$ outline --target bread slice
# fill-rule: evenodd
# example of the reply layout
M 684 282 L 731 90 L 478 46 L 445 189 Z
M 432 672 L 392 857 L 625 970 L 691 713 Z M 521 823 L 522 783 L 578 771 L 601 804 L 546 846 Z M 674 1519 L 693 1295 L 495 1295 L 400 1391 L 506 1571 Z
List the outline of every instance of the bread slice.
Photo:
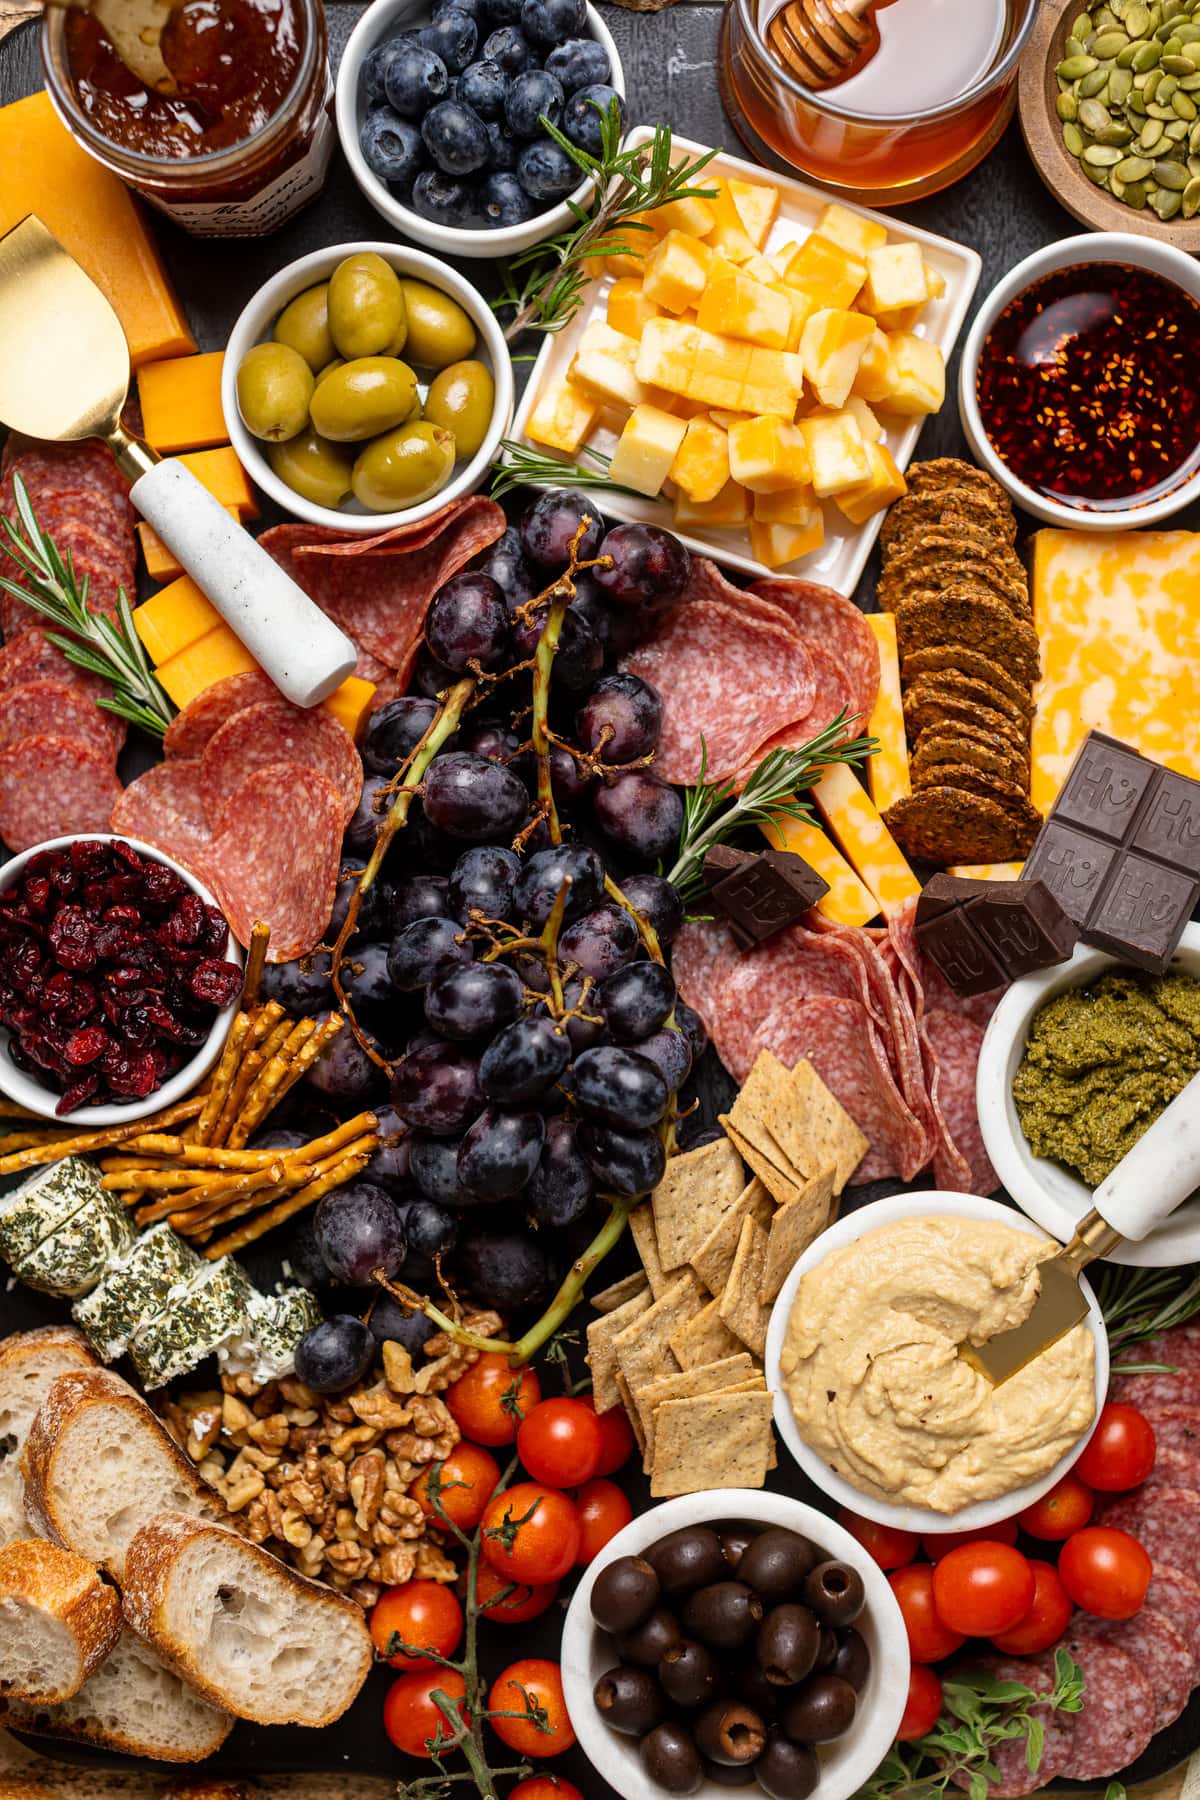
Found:
M 256 1723 L 325 1726 L 340 1716 L 354 1700 L 372 1664 L 372 1642 L 356 1604 L 300 1575 L 230 1529 L 172 1513 L 146 1523 L 129 1545 L 123 1587 L 124 1617 L 180 1676 L 191 1682 L 215 1704 Z
M 12 1336 L 0 1342 L 0 1544 L 34 1535 L 26 1513 L 20 1464 L 20 1456 L 33 1419 L 56 1378 L 67 1371 L 100 1367 L 81 1333 L 71 1327 L 54 1326 Z
M 39 1704 L 54 1704 L 72 1698 L 114 1645 L 121 1629 L 121 1604 L 116 1589 L 104 1583 L 92 1564 L 55 1544 L 35 1539 L 14 1541 L 0 1548 L 0 1693 Z
M 55 1542 L 82 1555 L 121 1583 L 127 1547 L 138 1529 L 162 1512 L 177 1512 L 219 1521 L 230 1516 L 217 1495 L 202 1479 L 143 1400 L 123 1380 L 99 1369 L 59 1376 L 32 1421 L 23 1458 L 26 1509 L 39 1530 Z
M 74 1697 L 58 1705 L 41 1707 L 0 1695 L 0 1723 L 34 1734 L 69 1738 L 127 1754 L 171 1762 L 197 1762 L 213 1754 L 224 1742 L 233 1726 L 232 1717 L 216 1708 L 167 1667 L 135 1631 L 122 1630 L 115 1646 Z

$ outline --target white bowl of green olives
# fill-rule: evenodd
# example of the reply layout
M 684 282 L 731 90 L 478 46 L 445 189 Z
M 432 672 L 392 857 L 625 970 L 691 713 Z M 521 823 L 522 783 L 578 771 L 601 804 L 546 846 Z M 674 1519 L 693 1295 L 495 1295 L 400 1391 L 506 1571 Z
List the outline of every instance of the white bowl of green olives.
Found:
M 514 398 L 512 365 L 502 332 L 489 305 L 460 274 L 423 252 L 381 242 L 361 242 L 317 251 L 287 266 L 259 289 L 240 314 L 230 334 L 223 368 L 222 405 L 231 443 L 251 477 L 284 511 L 308 523 L 366 536 L 422 520 L 479 487 L 511 422 Z
M 626 1800 L 659 1800 L 668 1792 L 716 1800 L 733 1785 L 750 1794 L 801 1800 L 845 1800 L 860 1789 L 890 1748 L 906 1705 L 910 1664 L 906 1629 L 896 1600 L 880 1568 L 843 1527 L 816 1509 L 784 1494 L 729 1488 L 680 1497 L 652 1507 L 618 1533 L 589 1566 L 572 1597 L 564 1627 L 561 1664 L 567 1710 L 581 1746 L 600 1774 Z M 741 1760 L 758 1771 L 749 1781 L 715 1777 Z

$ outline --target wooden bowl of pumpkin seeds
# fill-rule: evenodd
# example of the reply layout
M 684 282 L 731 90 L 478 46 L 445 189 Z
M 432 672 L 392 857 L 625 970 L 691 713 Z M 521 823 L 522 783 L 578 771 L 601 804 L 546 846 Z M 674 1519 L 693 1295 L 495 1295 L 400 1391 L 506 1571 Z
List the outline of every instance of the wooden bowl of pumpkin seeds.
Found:
M 1026 144 L 1044 182 L 1073 216 L 1096 230 L 1129 232 L 1156 238 L 1200 255 L 1200 0 L 1044 0 L 1022 63 L 1019 92 L 1020 114 Z

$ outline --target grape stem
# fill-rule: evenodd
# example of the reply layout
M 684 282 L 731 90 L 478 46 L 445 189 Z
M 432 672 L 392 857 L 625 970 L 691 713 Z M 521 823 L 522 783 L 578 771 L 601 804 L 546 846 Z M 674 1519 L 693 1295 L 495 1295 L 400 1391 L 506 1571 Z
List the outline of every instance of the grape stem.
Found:
M 559 845 L 563 842 L 562 829 L 553 794 L 551 756 L 552 737 L 548 723 L 550 692 L 554 663 L 566 610 L 576 593 L 575 576 L 582 570 L 594 567 L 612 567 L 612 558 L 604 557 L 581 561 L 579 553 L 582 541 L 593 520 L 585 513 L 572 537 L 568 551 L 568 568 L 537 601 L 549 600 L 548 614 L 539 638 L 534 660 L 532 704 L 531 746 L 536 757 L 539 815 L 545 819 L 552 844 Z

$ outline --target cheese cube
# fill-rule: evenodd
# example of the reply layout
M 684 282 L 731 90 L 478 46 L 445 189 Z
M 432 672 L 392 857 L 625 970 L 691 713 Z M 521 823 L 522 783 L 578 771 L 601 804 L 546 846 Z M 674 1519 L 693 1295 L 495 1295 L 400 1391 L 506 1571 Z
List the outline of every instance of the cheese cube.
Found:
M 860 363 L 875 330 L 872 320 L 858 313 L 847 310 L 830 309 L 815 312 L 804 327 L 800 349 L 805 375 L 824 405 L 840 409 L 849 394 Z
M 703 503 L 714 500 L 729 480 L 730 472 L 727 432 L 710 418 L 696 417 L 687 423 L 684 437 L 669 471 L 669 480 L 692 502 Z
M 744 526 L 749 518 L 749 498 L 747 492 L 731 479 L 712 500 L 705 502 L 692 501 L 684 494 L 678 494 L 674 500 L 673 523 L 680 528 L 697 527 L 712 529 L 720 529 Z
M 889 342 L 885 333 L 876 326 L 866 347 L 855 376 L 852 393 L 873 405 L 882 400 L 888 392 L 891 367 L 891 354 Z
M 897 332 L 889 334 L 890 364 L 884 392 L 879 401 L 882 410 L 906 416 L 923 416 L 938 412 L 945 400 L 945 365 L 941 349 L 927 341 L 909 333 Z
M 844 403 L 844 410 L 852 414 L 858 422 L 864 438 L 870 443 L 879 443 L 884 438 L 884 428 L 867 402 L 858 395 L 851 393 Z
M 747 233 L 758 249 L 762 249 L 780 206 L 781 196 L 779 188 L 772 184 L 757 184 L 730 178 L 728 188 Z
M 642 216 L 655 232 L 662 234 L 672 230 L 677 230 L 698 238 L 707 238 L 713 231 L 716 221 L 713 201 L 694 197 L 669 202 Z M 704 187 L 710 186 L 706 179 Z
M 624 428 L 611 457 L 609 474 L 613 482 L 649 496 L 658 495 L 687 432 L 687 422 L 649 403 L 643 403 L 635 408 Z
M 643 291 L 646 299 L 669 312 L 678 314 L 697 303 L 704 291 L 713 254 L 699 239 L 677 230 L 671 230 L 659 242 L 644 260 Z
M 756 492 L 753 501 L 753 515 L 760 523 L 805 526 L 811 524 L 813 512 L 821 512 L 811 483 L 804 483 L 791 488 L 769 493 Z
M 867 480 L 836 495 L 836 503 L 847 519 L 856 524 L 860 524 L 901 497 L 907 490 L 907 485 L 891 454 L 883 444 L 868 439 L 865 450 L 872 470 Z
M 744 272 L 758 282 L 770 287 L 780 280 L 780 276 L 769 258 L 756 251 L 739 265 Z
M 630 337 L 639 338 L 645 323 L 651 318 L 659 316 L 660 308 L 646 295 L 641 281 L 630 277 L 622 277 L 615 282 L 609 294 L 606 309 L 606 322 L 614 329 Z
M 710 419 L 726 432 L 730 431 L 734 425 L 744 422 L 756 416 L 745 412 L 738 412 L 717 408 L 709 408 L 708 415 Z
M 860 257 L 865 257 L 868 251 L 879 248 L 887 243 L 888 231 L 886 224 L 838 203 L 831 203 L 824 208 L 815 228 L 818 233 Z
M 226 676 L 254 670 L 257 666 L 253 657 L 228 626 L 220 624 L 158 666 L 155 672 L 160 683 L 176 706 L 182 709 L 195 697 Z
M 755 347 L 751 349 L 749 368 L 744 378 L 742 394 L 737 406 L 748 412 L 777 414 L 784 417 L 792 417 L 804 388 L 803 363 L 797 354 Z
M 894 315 L 912 307 L 923 307 L 927 298 L 925 267 L 919 246 L 914 243 L 901 243 L 884 246 L 867 252 L 867 280 L 861 295 L 862 309 L 886 329 Z
M 814 505 L 808 524 L 799 526 L 782 523 L 765 523 L 755 519 L 750 520 L 749 531 L 752 553 L 756 560 L 768 568 L 775 569 L 791 563 L 821 548 L 824 541 L 824 519 L 820 507 Z
M 138 374 L 138 394 L 142 410 L 144 438 L 160 454 L 203 448 L 229 442 L 221 401 L 221 384 L 224 352 L 216 351 L 200 355 L 172 358 L 143 365 Z
M 566 375 L 549 381 L 540 391 L 526 427 L 527 434 L 534 442 L 573 456 L 594 427 L 599 411 L 599 401 L 580 388 Z
M 810 468 L 806 445 L 800 427 L 780 417 L 762 416 L 737 424 L 730 430 L 728 439 L 730 471 L 734 479 L 753 493 L 769 493 L 797 487 L 809 481 Z
M 741 264 L 757 254 L 758 246 L 746 230 L 732 195 L 726 182 L 718 178 L 715 182 L 716 194 L 711 203 L 714 216 L 714 223 L 710 242 L 733 262 Z
M 321 709 L 336 719 L 356 742 L 370 714 L 372 700 L 376 691 L 375 684 L 355 676 L 350 676 L 321 703 Z
M 632 409 L 648 397 L 635 371 L 639 357 L 639 345 L 637 340 L 613 329 L 603 321 L 594 320 L 586 326 L 569 369 L 569 379 L 601 402 L 614 402 Z M 648 330 L 657 322 L 651 321 Z
M 136 632 L 153 663 L 162 664 L 221 625 L 221 617 L 191 577 L 181 575 L 134 609 L 132 616 Z
M 760 825 L 761 833 L 773 847 L 799 854 L 829 885 L 829 891 L 817 904 L 818 911 L 841 924 L 863 926 L 879 914 L 879 904 L 844 859 L 828 835 L 815 824 L 803 818 L 787 818 Z
M 787 349 L 792 325 L 792 309 L 784 297 L 743 272 L 726 265 L 730 272 L 709 281 L 698 306 L 697 321 L 702 329 L 775 349 Z
M 927 294 L 927 299 L 931 300 L 943 297 L 947 287 L 946 279 L 943 274 L 926 261 L 924 266 Z
M 179 459 L 206 488 L 228 509 L 234 512 L 242 523 L 258 518 L 260 510 L 252 485 L 234 450 L 227 446 L 179 455 Z
M 873 803 L 847 764 L 828 764 L 810 793 L 844 855 L 878 903 L 885 916 L 903 909 L 920 891 L 920 885 Z M 854 723 L 855 733 L 865 732 L 868 720 L 859 718 Z
M 811 477 L 816 494 L 823 499 L 869 479 L 872 472 L 866 444 L 856 418 L 848 412 L 812 415 L 801 421 L 799 427 L 805 442 L 812 470 Z
M 778 294 L 786 301 L 789 311 L 787 339 L 783 347 L 790 352 L 799 353 L 804 328 L 808 320 L 817 309 L 811 296 L 789 287 L 779 279 L 768 283 L 772 292 Z
M 814 231 L 790 260 L 785 275 L 786 283 L 811 295 L 818 307 L 844 309 L 850 307 L 862 288 L 867 277 L 867 265 L 863 257 Z

